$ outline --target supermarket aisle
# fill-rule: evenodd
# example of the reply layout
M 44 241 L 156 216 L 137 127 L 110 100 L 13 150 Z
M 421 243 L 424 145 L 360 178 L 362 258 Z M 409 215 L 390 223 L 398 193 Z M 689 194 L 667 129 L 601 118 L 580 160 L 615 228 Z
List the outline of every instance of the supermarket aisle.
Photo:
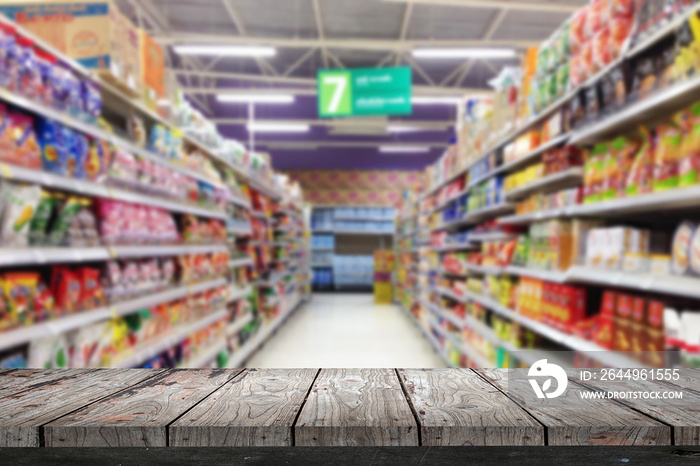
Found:
M 261 349 L 247 362 L 247 367 L 274 368 L 337 367 L 390 367 L 441 368 L 446 366 L 411 320 L 397 305 L 374 305 L 372 294 L 315 294 L 311 302 L 299 309 Z

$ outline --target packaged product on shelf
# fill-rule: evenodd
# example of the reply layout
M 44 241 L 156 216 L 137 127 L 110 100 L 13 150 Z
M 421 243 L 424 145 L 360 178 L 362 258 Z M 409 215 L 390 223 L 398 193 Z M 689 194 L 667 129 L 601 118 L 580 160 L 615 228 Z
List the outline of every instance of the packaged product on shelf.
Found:
M 57 200 L 55 195 L 46 191 L 42 190 L 40 194 L 40 199 L 30 224 L 28 237 L 30 245 L 40 245 L 45 243 L 48 227 L 52 217 Z
M 4 308 L 4 312 L 0 312 L 0 328 L 5 329 L 23 325 L 29 325 L 34 322 L 34 300 L 36 289 L 39 279 L 39 274 L 31 272 L 9 272 L 3 274 L 0 278 L 0 285 L 3 291 L 3 299 L 0 308 Z
M 696 225 L 687 221 L 681 224 L 676 230 L 673 237 L 672 248 L 672 256 L 671 269 L 674 274 L 679 275 L 686 275 L 690 270 L 690 259 L 691 249 L 690 251 L 691 240 L 696 229 Z
M 82 267 L 76 270 L 76 272 L 81 282 L 80 306 L 84 309 L 96 309 L 105 305 L 106 299 L 102 289 L 99 269 L 87 267 Z
M 31 221 L 41 198 L 41 189 L 35 185 L 24 185 L 11 182 L 4 180 L 0 186 L 0 242 L 3 246 L 24 247 L 29 243 L 28 239 Z
M 146 143 L 147 137 L 145 126 L 142 119 L 132 113 L 129 117 L 127 122 L 128 126 L 128 133 L 131 139 L 137 146 L 141 147 L 145 147 Z
M 55 300 L 57 311 L 57 316 L 67 315 L 81 310 L 81 304 L 80 300 L 82 292 L 82 284 L 79 276 L 72 270 L 64 266 L 52 266 L 51 283 L 51 287 Z
M 23 369 L 28 367 L 27 362 L 26 353 L 22 350 L 11 350 L 11 351 L 0 353 L 0 369 Z
M 656 139 L 647 128 L 641 127 L 640 132 L 642 140 L 641 145 L 635 156 L 634 160 L 630 168 L 626 183 L 626 196 L 632 196 L 652 192 L 653 188 L 653 177 L 654 155 L 656 148 Z
M 10 112 L 4 105 L 0 104 L 0 121 L 2 124 L 0 127 L 0 161 L 4 161 L 19 166 L 33 169 L 37 169 L 41 167 L 41 151 L 34 128 L 34 119 L 32 116 L 16 112 Z
M 692 234 L 688 247 L 688 258 L 689 262 L 688 265 L 691 273 L 697 276 L 700 276 L 700 228 L 695 228 Z
M 86 204 L 87 201 L 83 198 L 76 196 L 69 196 L 57 195 L 57 200 L 56 217 L 51 224 L 51 227 L 48 233 L 48 239 L 50 244 L 55 246 L 62 245 L 66 245 L 66 238 L 69 231 L 74 220 L 80 211 Z
M 700 312 L 694 310 L 692 311 L 684 311 L 681 316 L 682 339 L 683 339 L 681 358 L 685 367 L 700 368 Z
M 662 191 L 677 188 L 679 183 L 679 163 L 682 156 L 680 150 L 682 146 L 681 141 L 682 134 L 680 128 L 674 123 L 667 123 L 657 128 L 657 145 L 655 153 L 653 183 L 654 191 Z
M 679 164 L 679 187 L 685 187 L 695 185 L 700 181 L 700 103 L 696 103 L 686 112 L 682 112 L 681 116 L 683 136 L 680 152 L 682 157 Z
M 56 336 L 32 340 L 29 346 L 28 355 L 28 367 L 47 369 L 60 369 L 70 367 L 69 346 L 66 335 L 58 335 Z

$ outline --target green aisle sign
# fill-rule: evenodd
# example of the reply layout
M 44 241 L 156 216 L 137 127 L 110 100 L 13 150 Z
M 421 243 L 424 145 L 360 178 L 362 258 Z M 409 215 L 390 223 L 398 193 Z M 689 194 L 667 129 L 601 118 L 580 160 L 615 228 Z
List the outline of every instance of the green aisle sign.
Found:
M 403 115 L 412 113 L 411 98 L 411 67 L 394 67 L 392 68 L 380 68 L 337 70 L 319 70 L 317 77 L 319 117 L 327 117 L 360 116 L 377 115 Z

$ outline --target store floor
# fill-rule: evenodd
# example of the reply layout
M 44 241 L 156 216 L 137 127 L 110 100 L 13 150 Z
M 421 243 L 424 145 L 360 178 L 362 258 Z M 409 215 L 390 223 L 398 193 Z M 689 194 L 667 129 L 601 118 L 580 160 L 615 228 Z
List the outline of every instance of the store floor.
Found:
M 270 368 L 347 368 L 368 367 L 442 368 L 446 366 L 406 313 L 396 305 L 375 305 L 371 294 L 315 294 L 310 302 L 299 308 L 247 363 L 247 367 Z

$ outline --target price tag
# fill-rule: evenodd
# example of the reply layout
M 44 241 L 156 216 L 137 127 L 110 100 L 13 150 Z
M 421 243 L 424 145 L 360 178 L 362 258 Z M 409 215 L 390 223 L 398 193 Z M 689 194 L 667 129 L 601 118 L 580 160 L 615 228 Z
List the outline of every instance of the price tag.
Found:
M 37 263 L 41 264 L 46 263 L 46 258 L 44 254 L 41 250 L 32 250 L 32 252 L 31 252 L 33 260 Z
M 9 179 L 13 179 L 13 174 L 10 168 L 7 164 L 1 163 L 0 164 L 0 176 L 1 174 L 3 178 Z
M 0 88 L 0 96 L 2 96 L 4 98 L 10 98 L 11 96 L 10 92 L 6 89 L 4 88 Z
M 106 189 L 108 197 L 112 199 L 116 198 L 115 197 L 115 194 L 112 188 L 111 187 L 107 187 Z
M 112 306 L 109 308 L 112 319 L 116 319 L 120 317 L 116 307 Z
M 108 246 L 108 252 L 109 256 L 113 259 L 116 259 L 118 255 L 116 250 L 115 249 L 115 248 L 110 246 L 109 248 Z

